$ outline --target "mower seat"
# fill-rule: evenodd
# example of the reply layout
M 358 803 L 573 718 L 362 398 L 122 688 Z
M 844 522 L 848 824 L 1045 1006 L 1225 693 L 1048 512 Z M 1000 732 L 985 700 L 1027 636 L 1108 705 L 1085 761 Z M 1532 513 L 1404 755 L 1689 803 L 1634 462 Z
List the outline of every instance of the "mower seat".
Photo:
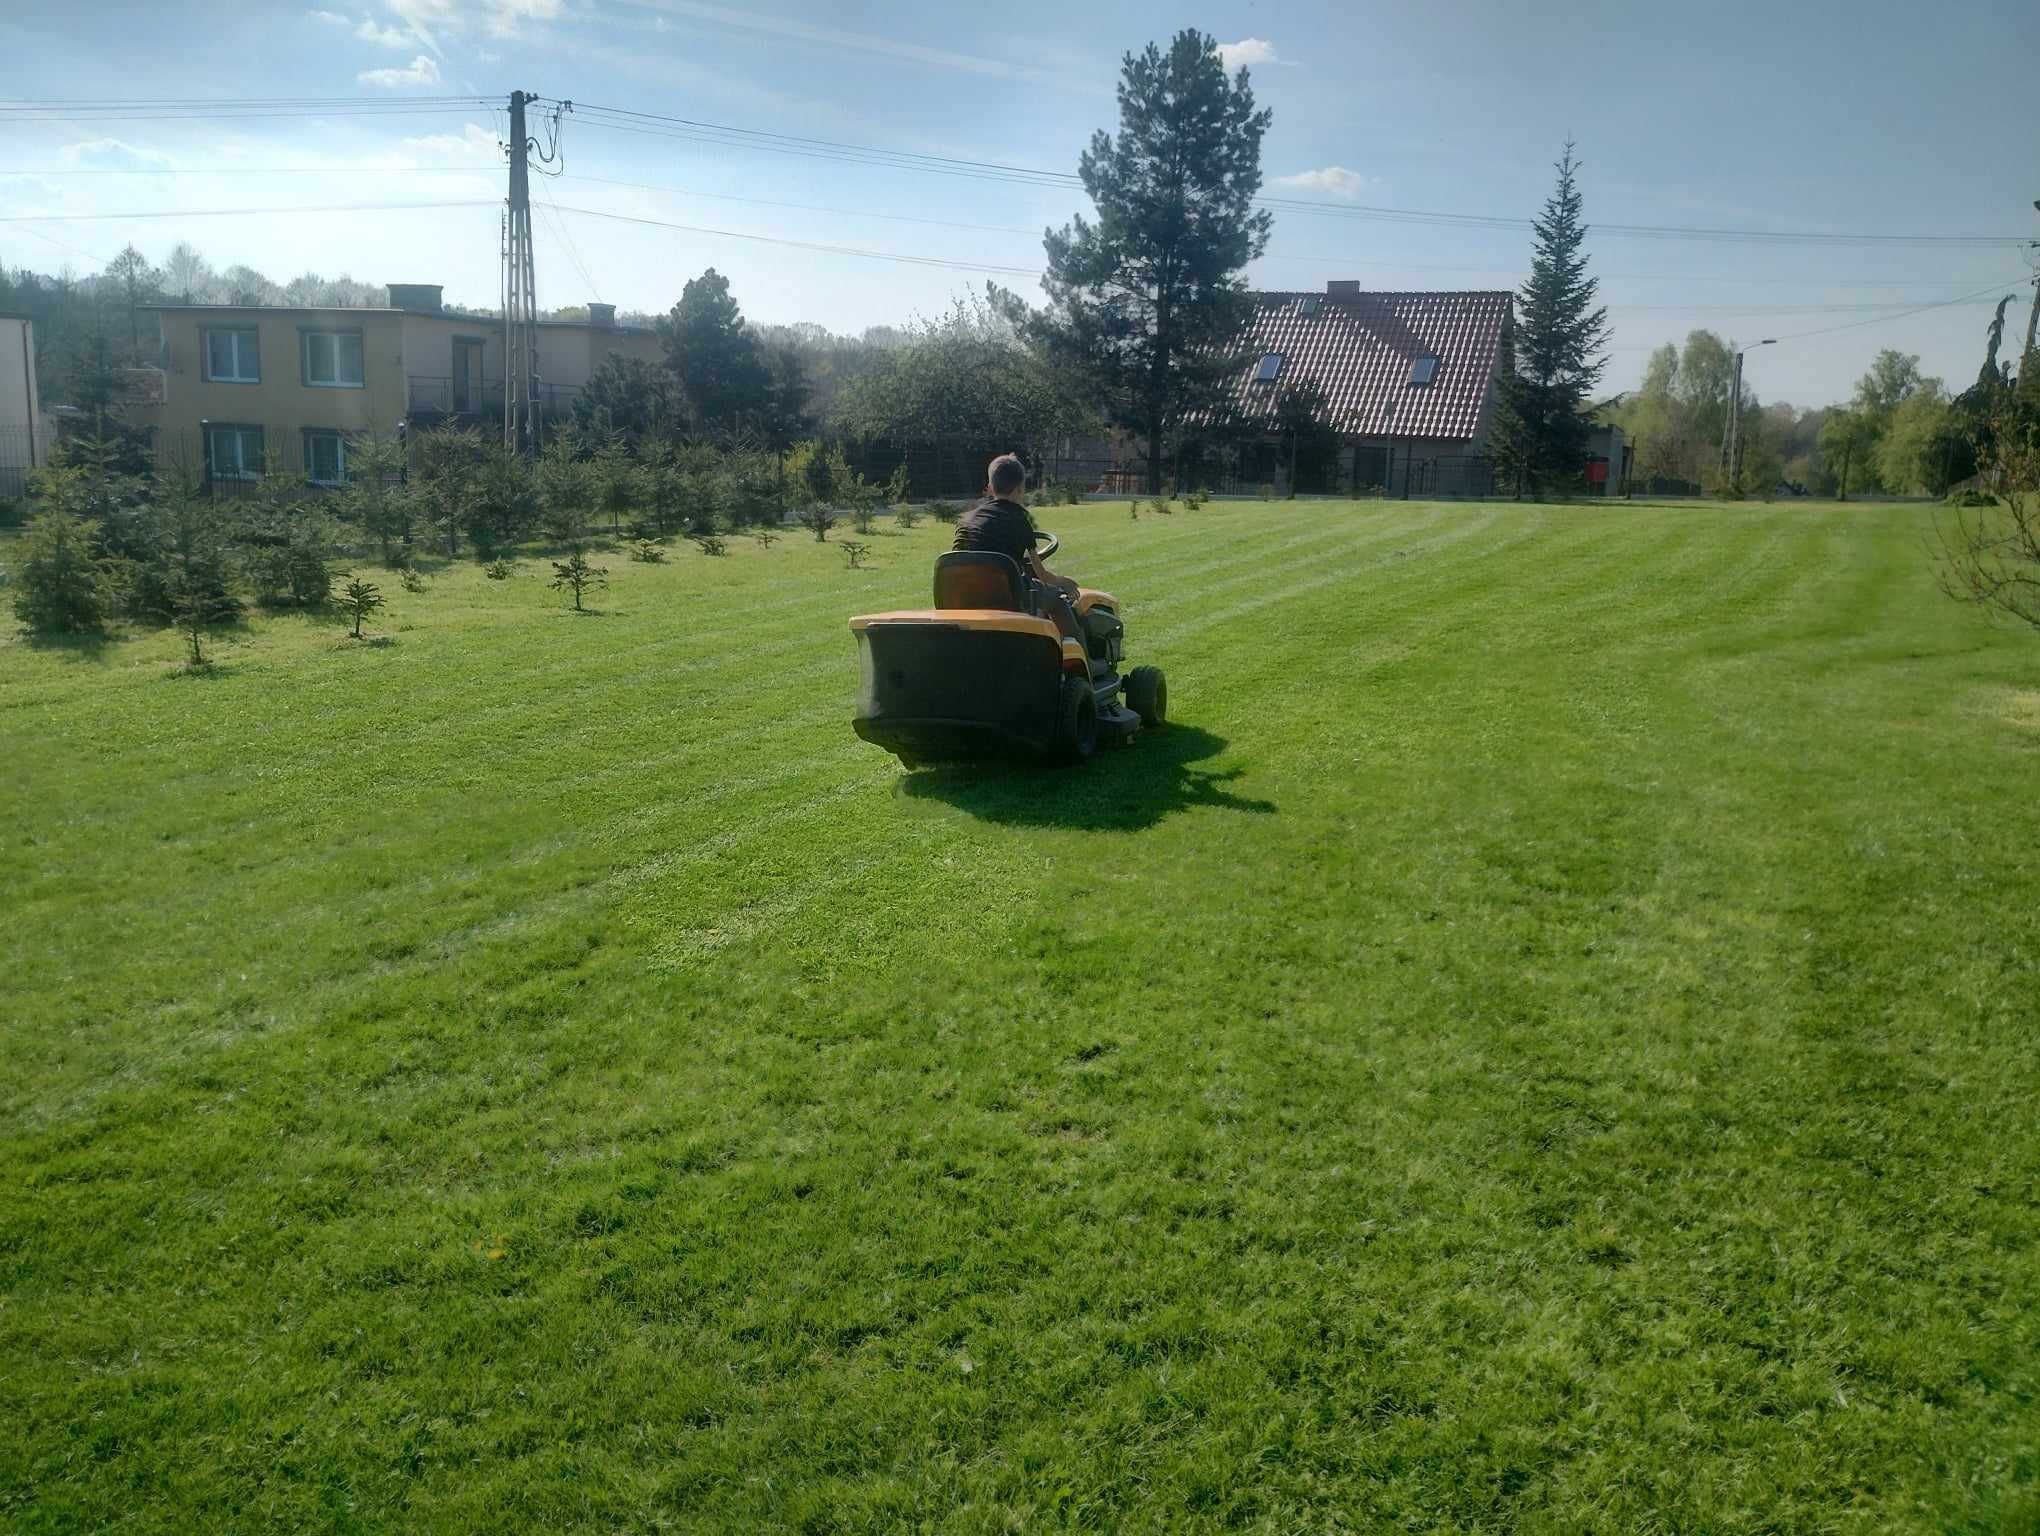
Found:
M 1034 611 L 1020 568 L 1009 556 L 987 551 L 950 551 L 937 556 L 934 569 L 934 605 L 938 609 L 1008 610 L 1027 614 Z

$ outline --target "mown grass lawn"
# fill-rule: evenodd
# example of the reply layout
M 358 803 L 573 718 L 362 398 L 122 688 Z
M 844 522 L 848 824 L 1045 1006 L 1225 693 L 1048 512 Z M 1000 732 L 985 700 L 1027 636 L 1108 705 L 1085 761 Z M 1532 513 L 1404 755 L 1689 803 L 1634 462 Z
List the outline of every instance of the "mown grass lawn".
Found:
M 2024 1531 L 2040 1525 L 2040 638 L 1994 629 L 1936 592 L 1918 508 L 1229 504 L 1133 523 L 1123 505 L 1048 512 L 1072 572 L 1128 602 L 1132 659 L 1167 667 L 1176 725 L 1077 773 L 905 773 L 850 733 L 853 611 L 921 604 L 942 528 L 877 536 L 872 571 L 806 539 L 611 569 L 598 617 L 565 613 L 531 562 L 500 584 L 463 563 L 392 599 L 372 647 L 328 619 L 261 619 L 190 677 L 166 633 L 86 651 L 1 647 L 0 1524 L 17 1531 L 507 1530 Z

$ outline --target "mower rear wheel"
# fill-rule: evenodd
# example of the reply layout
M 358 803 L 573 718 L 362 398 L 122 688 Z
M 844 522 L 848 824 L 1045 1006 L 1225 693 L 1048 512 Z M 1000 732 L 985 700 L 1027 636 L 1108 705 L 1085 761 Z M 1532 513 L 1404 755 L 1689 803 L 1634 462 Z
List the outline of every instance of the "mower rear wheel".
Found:
M 1125 704 L 1139 717 L 1143 727 L 1151 729 L 1165 724 L 1167 713 L 1167 691 L 1165 678 L 1161 669 L 1153 666 L 1143 666 L 1132 669 L 1125 680 Z
M 1096 750 L 1099 733 L 1096 696 L 1087 676 L 1068 676 L 1064 678 L 1059 738 L 1056 756 L 1065 763 L 1080 763 L 1090 758 Z

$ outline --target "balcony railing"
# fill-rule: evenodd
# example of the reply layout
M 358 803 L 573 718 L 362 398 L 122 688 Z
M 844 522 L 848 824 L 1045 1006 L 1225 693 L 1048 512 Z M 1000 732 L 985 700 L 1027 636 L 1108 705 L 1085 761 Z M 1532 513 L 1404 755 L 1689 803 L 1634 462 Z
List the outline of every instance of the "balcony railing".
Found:
M 408 411 L 414 417 L 501 417 L 504 407 L 504 383 L 499 378 L 478 382 L 447 377 L 414 376 L 407 379 Z M 542 417 L 568 414 L 579 391 L 577 387 L 540 384 L 537 397 Z

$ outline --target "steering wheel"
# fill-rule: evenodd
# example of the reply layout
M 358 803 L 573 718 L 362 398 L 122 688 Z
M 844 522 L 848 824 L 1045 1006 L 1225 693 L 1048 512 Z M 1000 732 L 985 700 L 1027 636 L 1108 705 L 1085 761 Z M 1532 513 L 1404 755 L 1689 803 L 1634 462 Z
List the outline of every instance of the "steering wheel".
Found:
M 1044 560 L 1056 553 L 1060 546 L 1058 535 L 1045 530 L 1038 530 L 1034 536 L 1034 541 L 1037 546 L 1036 552 L 1037 558 Z

